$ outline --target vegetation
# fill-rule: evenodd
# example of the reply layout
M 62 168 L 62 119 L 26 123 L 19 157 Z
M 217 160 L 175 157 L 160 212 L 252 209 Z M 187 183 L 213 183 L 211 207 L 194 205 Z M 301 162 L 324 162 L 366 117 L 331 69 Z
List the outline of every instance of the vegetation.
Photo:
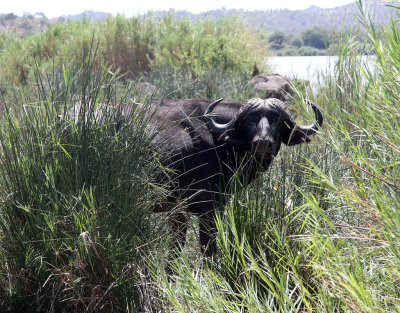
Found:
M 278 31 L 296 36 L 305 31 L 313 27 L 317 27 L 329 29 L 333 26 L 340 29 L 351 29 L 354 25 L 353 13 L 357 11 L 357 4 L 354 2 L 349 4 L 328 9 L 324 9 L 316 6 L 312 6 L 304 10 L 294 10 L 286 9 L 258 11 L 248 11 L 232 9 L 222 9 L 210 11 L 198 14 L 194 14 L 187 11 L 178 11 L 174 12 L 174 16 L 179 19 L 183 18 L 193 20 L 191 21 L 202 19 L 207 16 L 216 19 L 223 17 L 239 16 L 245 21 L 248 26 L 261 30 L 267 33 Z M 68 19 L 76 20 L 84 17 L 92 21 L 98 21 L 106 18 L 109 14 L 104 12 L 90 11 L 86 11 L 77 15 L 67 16 L 63 16 L 53 19 L 47 19 L 43 13 L 39 12 L 32 14 L 26 13 L 21 18 L 12 13 L 6 14 L 0 14 L 0 30 L 12 30 L 20 34 L 31 34 L 25 29 L 19 26 L 24 23 L 32 27 L 31 28 L 41 32 L 44 30 L 40 25 L 53 24 L 64 21 Z M 370 12 L 374 12 L 372 20 L 375 26 L 387 25 L 390 15 L 395 16 L 396 12 L 393 8 L 379 4 L 379 2 L 369 1 L 367 7 Z M 158 11 L 153 13 L 157 17 L 161 17 L 169 12 L 162 11 Z
M 134 114 L 129 124 L 133 132 L 120 132 L 116 137 L 114 125 L 108 121 L 103 125 L 90 113 L 81 112 L 80 123 L 75 124 L 67 119 L 64 106 L 77 100 L 73 96 L 80 94 L 86 109 L 95 106 L 101 101 L 110 102 L 116 77 L 105 71 L 92 75 L 93 63 L 89 57 L 83 68 L 64 71 L 64 80 L 48 81 L 37 73 L 38 90 L 20 97 L 21 102 L 6 104 L 2 118 L 1 153 L 0 170 L 1 174 L 0 269 L 0 311 L 5 312 L 45 312 L 114 311 L 123 310 L 136 311 L 146 285 L 140 283 L 143 279 L 147 256 L 161 243 L 155 239 L 166 231 L 150 222 L 149 203 L 154 203 L 157 197 L 162 202 L 162 193 L 151 182 L 156 181 L 157 164 L 151 161 L 153 153 L 144 135 L 145 119 L 138 113 Z
M 0 14 L 0 31 L 9 31 L 7 32 L 13 31 L 20 35 L 29 35 L 38 32 L 42 32 L 47 26 L 49 22 L 45 15 L 39 12 L 34 15 L 28 14 L 24 14 L 24 16 L 20 17 L 12 13 L 6 14 Z
M 77 63 L 86 57 L 93 35 L 99 44 L 97 57 L 94 65 L 98 71 L 103 65 L 111 64 L 113 70 L 120 69 L 125 74 L 125 79 L 137 79 L 142 75 L 157 70 L 170 69 L 183 72 L 189 71 L 194 78 L 204 75 L 212 70 L 229 71 L 240 73 L 250 73 L 256 64 L 261 70 L 264 66 L 263 62 L 267 53 L 266 46 L 260 35 L 251 31 L 237 18 L 224 18 L 217 21 L 208 18 L 192 23 L 187 19 L 174 19 L 172 13 L 158 20 L 152 15 L 128 19 L 122 16 L 110 17 L 103 21 L 91 23 L 87 18 L 77 21 L 70 21 L 49 26 L 45 32 L 21 38 L 6 32 L 0 39 L 0 59 L 1 71 L 0 80 L 2 87 L 10 83 L 25 84 L 32 78 L 36 63 L 40 71 L 51 71 L 56 64 Z
M 297 35 L 313 27 L 318 27 L 326 29 L 334 28 L 345 29 L 351 29 L 354 25 L 354 12 L 359 11 L 356 2 L 345 5 L 333 7 L 328 9 L 324 9 L 317 6 L 311 6 L 304 10 L 280 9 L 260 10 L 250 11 L 231 9 L 222 9 L 210 11 L 198 14 L 193 14 L 187 11 L 175 11 L 177 17 L 184 17 L 193 20 L 204 18 L 204 16 L 211 16 L 215 18 L 238 15 L 246 21 L 251 26 L 256 29 L 259 29 L 267 33 L 271 33 L 275 31 L 281 31 L 286 34 L 290 34 Z M 374 13 L 372 17 L 372 21 L 375 26 L 387 25 L 390 15 L 395 16 L 396 10 L 377 1 L 366 1 L 366 10 Z M 166 12 L 156 12 L 156 14 L 162 15 Z
M 312 120 L 312 115 L 301 99 L 306 96 L 323 108 L 325 119 L 324 128 L 311 144 L 296 148 L 284 147 L 270 170 L 249 186 L 236 179 L 237 191 L 217 219 L 218 255 L 204 261 L 192 230 L 187 246 L 173 261 L 168 259 L 169 230 L 167 226 L 168 214 L 150 214 L 152 207 L 168 195 L 168 184 L 160 160 L 164 155 L 153 148 L 153 138 L 145 130 L 152 107 L 136 103 L 137 98 L 147 103 L 158 97 L 223 97 L 240 102 L 249 97 L 248 76 L 257 64 L 263 72 L 258 35 L 242 30 L 250 37 L 235 37 L 238 20 L 180 22 L 168 16 L 158 23 L 150 17 L 129 20 L 118 17 L 94 24 L 86 20 L 56 25 L 42 34 L 18 40 L 11 35 L 1 36 L 2 112 L 0 126 L 0 312 L 357 312 L 399 312 L 400 172 L 399 96 L 400 36 L 395 20 L 381 35 L 360 3 L 358 19 L 370 45 L 359 44 L 351 32 L 339 34 L 332 46 L 338 56 L 334 75 L 321 75 L 319 82 L 303 93 L 299 90 L 291 105 L 301 119 Z M 104 112 L 104 119 L 99 120 L 93 112 L 103 103 L 121 104 L 132 109 L 132 116 L 118 132 L 111 116 Z M 143 78 L 157 85 L 162 94 L 143 98 L 136 87 Z M 68 119 L 67 109 L 79 100 L 83 107 L 76 124 Z M 364 65 L 359 56 L 360 48 L 377 56 Z M 172 274 L 165 271 L 168 261 Z M 225 46 L 218 45 L 220 37 Z
M 295 36 L 291 35 L 286 35 L 281 31 L 276 31 L 272 33 L 268 36 L 268 40 L 272 49 L 276 50 L 277 55 L 306 55 L 310 56 L 315 55 L 328 55 L 328 50 L 332 42 L 332 36 L 331 32 L 327 29 L 322 28 L 314 26 L 304 31 L 299 35 Z

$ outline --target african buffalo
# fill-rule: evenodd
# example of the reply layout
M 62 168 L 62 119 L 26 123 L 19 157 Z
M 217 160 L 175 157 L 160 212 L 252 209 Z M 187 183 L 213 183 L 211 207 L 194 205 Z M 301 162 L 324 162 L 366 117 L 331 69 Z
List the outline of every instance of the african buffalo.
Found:
M 187 212 L 193 213 L 199 216 L 201 248 L 206 255 L 212 255 L 216 249 L 216 244 L 214 239 L 216 210 L 225 205 L 226 195 L 230 193 L 230 183 L 235 175 L 244 175 L 248 183 L 256 176 L 257 172 L 264 171 L 268 168 L 281 147 L 282 142 L 288 146 L 309 142 L 309 136 L 315 133 L 318 127 L 322 125 L 323 119 L 321 111 L 313 104 L 309 102 L 316 116 L 316 122 L 308 126 L 297 125 L 283 102 L 277 99 L 253 99 L 247 100 L 244 104 L 223 102 L 221 98 L 216 101 L 206 99 L 164 100 L 159 106 L 150 122 L 150 128 L 163 125 L 155 136 L 156 142 L 164 146 L 169 156 L 166 166 L 170 168 L 177 187 L 174 195 L 168 199 L 180 208 L 173 218 L 173 226 L 182 246 L 185 240 L 188 218 Z M 154 212 L 166 210 L 165 206 L 159 206 Z

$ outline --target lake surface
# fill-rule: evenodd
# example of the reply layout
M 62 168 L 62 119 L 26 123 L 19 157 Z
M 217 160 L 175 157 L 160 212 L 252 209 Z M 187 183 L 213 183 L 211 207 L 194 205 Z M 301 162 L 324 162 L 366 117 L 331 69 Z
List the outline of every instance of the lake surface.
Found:
M 273 66 L 274 72 L 286 76 L 309 80 L 310 82 L 315 83 L 318 77 L 318 73 L 333 74 L 335 64 L 338 58 L 337 56 L 282 56 L 280 57 L 269 57 L 268 62 Z M 367 64 L 371 69 L 373 66 L 373 56 L 361 56 L 363 63 L 367 62 Z
M 274 72 L 283 75 L 314 81 L 317 73 L 322 71 L 324 72 L 328 71 L 332 73 L 337 57 L 335 56 L 282 56 L 278 57 L 269 57 L 268 62 L 273 66 Z

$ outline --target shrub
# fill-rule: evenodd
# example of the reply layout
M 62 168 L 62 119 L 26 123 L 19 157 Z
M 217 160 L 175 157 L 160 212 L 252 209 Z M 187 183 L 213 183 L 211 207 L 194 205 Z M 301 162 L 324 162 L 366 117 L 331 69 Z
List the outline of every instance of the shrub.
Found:
M 140 110 L 133 110 L 133 114 L 125 126 L 117 133 L 111 116 L 104 112 L 104 120 L 99 120 L 94 113 L 97 106 L 111 101 L 118 76 L 112 74 L 109 67 L 100 72 L 93 72 L 95 60 L 92 46 L 83 67 L 73 65 L 69 70 L 56 68 L 47 78 L 36 72 L 37 89 L 22 94 L 19 104 L 6 104 L 6 111 L 1 120 L 0 158 L 0 306 L 2 310 L 31 312 L 46 311 L 68 312 L 101 310 L 108 311 L 142 311 L 146 305 L 156 305 L 155 299 L 151 304 L 145 302 L 146 293 L 153 292 L 144 281 L 143 275 L 146 271 L 146 255 L 153 254 L 159 237 L 164 231 L 151 218 L 151 210 L 155 203 L 163 197 L 162 181 L 155 178 L 162 170 L 154 159 L 151 139 L 145 136 L 146 119 Z M 67 108 L 79 100 L 83 104 L 76 123 L 68 119 Z
M 302 38 L 300 37 L 296 37 L 292 40 L 292 44 L 298 48 L 301 48 L 299 47 L 303 46 L 304 43 Z
M 206 17 L 193 22 L 187 19 L 176 19 L 172 12 L 160 18 L 156 18 L 151 14 L 139 17 L 127 18 L 122 16 L 110 17 L 103 21 L 93 22 L 86 18 L 76 21 L 70 20 L 53 25 L 49 25 L 45 32 L 22 38 L 14 37 L 7 34 L 10 44 L 4 47 L 3 53 L 0 57 L 0 78 L 4 79 L 4 84 L 11 80 L 23 85 L 32 73 L 32 64 L 37 63 L 40 69 L 50 72 L 54 64 L 71 63 L 78 63 L 87 53 L 93 37 L 99 42 L 99 51 L 95 66 L 99 71 L 104 63 L 111 66 L 113 70 L 119 69 L 126 74 L 125 78 L 136 79 L 145 73 L 166 68 L 171 68 L 178 71 L 189 71 L 193 76 L 202 75 L 211 70 L 219 70 L 240 73 L 246 72 L 250 74 L 256 64 L 261 69 L 265 68 L 264 60 L 267 53 L 267 46 L 259 33 L 252 32 L 238 17 L 222 18 L 215 20 Z M 29 69 L 26 73 L 21 69 Z
M 276 50 L 283 48 L 283 44 L 286 40 L 286 38 L 285 34 L 281 31 L 275 31 L 268 37 L 268 41 L 270 42 L 272 48 Z
M 320 49 L 328 48 L 331 43 L 331 38 L 327 30 L 316 26 L 302 32 L 302 37 L 304 44 L 305 45 Z

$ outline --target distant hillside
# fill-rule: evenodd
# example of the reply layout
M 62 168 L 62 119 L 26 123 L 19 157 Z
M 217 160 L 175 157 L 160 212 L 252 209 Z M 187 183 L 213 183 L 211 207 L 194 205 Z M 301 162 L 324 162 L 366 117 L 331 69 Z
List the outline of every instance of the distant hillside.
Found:
M 319 26 L 324 28 L 328 28 L 335 26 L 342 28 L 349 28 L 354 21 L 354 16 L 359 14 L 359 9 L 356 3 L 337 7 L 330 9 L 324 9 L 314 6 L 312 6 L 305 10 L 291 10 L 287 9 L 262 11 L 230 10 L 223 9 L 210 11 L 196 15 L 186 11 L 175 11 L 175 17 L 187 17 L 195 19 L 205 16 L 213 16 L 217 17 L 235 15 L 239 15 L 252 25 L 265 31 L 269 32 L 277 30 L 292 34 L 300 33 L 313 26 Z M 381 25 L 387 23 L 390 18 L 390 13 L 394 14 L 394 10 L 387 6 L 375 4 L 370 4 L 368 7 L 370 12 L 373 12 L 373 21 L 375 25 Z M 166 12 L 156 12 L 156 15 L 161 15 Z
M 39 32 L 44 32 L 49 24 L 53 24 L 64 21 L 69 19 L 74 20 L 81 19 L 85 17 L 92 21 L 96 21 L 104 19 L 111 14 L 109 13 L 93 11 L 85 11 L 77 15 L 66 15 L 60 16 L 56 18 L 48 19 L 44 14 L 39 12 L 34 14 L 26 13 L 22 16 L 18 16 L 13 13 L 0 14 L 0 32 L 14 32 L 19 35 L 27 35 Z
M 47 27 L 48 21 L 46 17 L 41 13 L 37 13 L 33 15 L 27 14 L 22 17 L 16 15 L 12 13 L 7 14 L 0 14 L 0 32 L 14 32 L 19 35 L 24 35 L 44 31 Z
M 88 10 L 76 15 L 64 15 L 58 18 L 67 19 L 80 19 L 85 17 L 93 21 L 103 20 L 104 19 L 108 16 L 112 14 L 109 13 L 90 10 Z
M 312 6 L 305 10 L 292 10 L 286 9 L 278 10 L 256 11 L 234 10 L 220 9 L 197 14 L 186 11 L 175 11 L 173 15 L 177 18 L 184 18 L 197 19 L 207 16 L 212 16 L 216 18 L 223 16 L 239 15 L 251 25 L 259 29 L 269 32 L 279 30 L 289 34 L 297 34 L 308 29 L 313 26 L 319 26 L 325 28 L 329 28 L 335 25 L 340 28 L 349 28 L 352 24 L 354 20 L 354 15 L 359 13 L 358 6 L 354 3 L 348 5 L 336 7 L 331 9 L 323 9 L 316 6 Z M 105 19 L 109 14 L 105 12 L 85 11 L 77 15 L 60 16 L 54 19 L 47 19 L 42 13 L 28 14 L 22 17 L 18 17 L 12 13 L 6 14 L 0 14 L 0 31 L 14 31 L 19 34 L 28 34 L 36 31 L 41 33 L 46 27 L 47 23 L 56 23 L 68 19 L 78 19 L 85 17 L 93 21 Z M 394 10 L 387 6 L 376 4 L 370 4 L 370 11 L 374 11 L 373 18 L 375 25 L 385 24 L 389 20 L 391 12 L 394 16 Z M 153 15 L 161 16 L 168 11 L 156 11 Z

